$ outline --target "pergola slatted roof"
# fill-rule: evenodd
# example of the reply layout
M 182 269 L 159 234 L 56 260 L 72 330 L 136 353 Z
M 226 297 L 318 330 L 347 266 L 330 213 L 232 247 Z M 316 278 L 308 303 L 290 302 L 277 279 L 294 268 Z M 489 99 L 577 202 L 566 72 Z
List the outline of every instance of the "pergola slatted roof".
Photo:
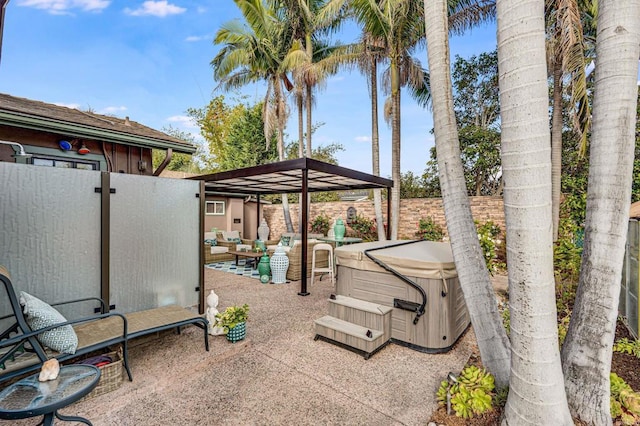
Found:
M 205 181 L 205 188 L 207 192 L 215 192 L 233 194 L 259 195 L 303 192 L 303 174 L 307 172 L 307 192 L 314 192 L 350 190 L 357 189 L 388 188 L 393 187 L 393 182 L 387 179 L 335 165 L 308 158 L 297 159 L 199 176 L 192 178 Z
M 258 224 L 259 222 L 259 196 L 269 194 L 302 193 L 301 219 L 302 227 L 302 240 L 306 242 L 308 231 L 308 193 L 313 192 L 384 188 L 390 189 L 393 185 L 393 181 L 388 179 L 308 158 L 300 158 L 280 162 L 193 177 L 191 179 L 204 181 L 205 191 L 209 193 L 222 193 L 230 196 L 239 195 L 256 195 L 258 199 Z M 301 256 L 301 290 L 298 294 L 303 296 L 308 295 L 307 288 L 307 244 L 303 244 Z M 391 196 L 391 191 L 387 191 L 387 230 L 389 230 Z

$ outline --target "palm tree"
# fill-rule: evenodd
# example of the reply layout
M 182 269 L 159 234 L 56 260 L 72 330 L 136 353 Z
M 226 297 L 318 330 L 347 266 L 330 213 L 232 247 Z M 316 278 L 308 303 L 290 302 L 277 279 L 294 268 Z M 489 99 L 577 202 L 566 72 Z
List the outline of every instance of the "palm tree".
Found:
M 546 0 L 545 13 L 548 36 L 547 41 L 547 56 L 548 66 L 553 82 L 553 108 L 551 130 L 552 182 L 553 234 L 554 242 L 557 238 L 558 232 L 561 185 L 563 114 L 563 102 L 564 82 L 566 75 L 570 76 L 569 88 L 571 89 L 571 113 L 576 131 L 581 135 L 581 146 L 586 146 L 586 140 L 591 120 L 591 113 L 587 94 L 586 75 L 585 51 L 580 7 L 577 0 Z
M 414 61 L 410 61 L 410 51 L 424 42 L 424 8 L 416 0 L 350 0 L 332 0 L 327 5 L 326 10 L 342 10 L 348 3 L 356 20 L 362 25 L 364 32 L 376 38 L 383 40 L 388 50 L 389 65 L 388 78 L 389 82 L 390 102 L 389 114 L 392 131 L 392 178 L 394 182 L 394 186 L 391 191 L 392 212 L 391 233 L 391 239 L 397 239 L 399 214 L 401 169 L 400 168 L 400 107 L 401 87 L 409 82 L 415 84 L 418 80 L 425 86 L 424 70 Z M 415 78 L 419 74 L 422 78 Z M 420 73 L 415 72 L 418 68 Z
M 432 1 L 425 1 L 426 30 L 433 110 L 435 139 L 444 209 L 456 267 L 478 343 L 483 362 L 496 379 L 496 383 L 501 387 L 507 385 L 509 380 L 509 342 L 501 320 L 490 279 L 477 236 L 467 193 L 460 152 L 450 73 L 449 56 L 447 6 L 446 0 Z
M 632 183 L 636 120 L 638 60 L 640 56 L 640 0 L 623 0 L 614 2 L 602 0 L 599 4 L 596 51 L 595 88 L 593 103 L 593 129 L 591 135 L 584 248 L 578 288 L 569 328 L 562 351 L 565 385 L 572 413 L 590 425 L 611 425 L 609 376 L 616 321 Z
M 290 90 L 294 87 L 286 74 L 302 60 L 299 47 L 283 37 L 286 29 L 281 20 L 277 19 L 276 11 L 267 7 L 261 0 L 234 0 L 244 18 L 244 25 L 234 20 L 225 24 L 218 30 L 214 39 L 214 44 L 223 44 L 222 48 L 211 62 L 214 72 L 214 78 L 220 82 L 218 87 L 227 90 L 239 87 L 259 81 L 264 81 L 268 84 L 263 106 L 263 119 L 267 146 L 275 131 L 277 139 L 279 159 L 284 161 L 284 133 L 288 112 L 284 90 Z M 293 232 L 287 197 L 284 194 L 282 198 L 285 221 L 288 232 Z
M 378 73 L 378 64 L 384 60 L 386 52 L 384 40 L 377 39 L 370 35 L 365 33 L 361 38 L 362 54 L 359 58 L 357 65 L 361 72 L 369 76 L 369 86 L 371 98 L 372 136 L 372 173 L 378 177 L 380 174 L 380 161 L 379 138 L 378 113 L 378 89 L 377 85 Z M 378 240 L 382 241 L 386 240 L 386 235 L 384 227 L 384 222 L 382 210 L 382 198 L 380 189 L 374 189 L 374 207 L 378 236 Z
M 499 77 L 502 133 L 502 160 L 504 180 L 504 198 L 507 240 L 511 334 L 511 369 L 504 424 L 573 425 L 564 388 L 558 341 L 552 242 L 550 131 L 548 121 L 548 93 L 545 54 L 544 10 L 542 0 L 523 0 L 518 2 L 497 0 Z

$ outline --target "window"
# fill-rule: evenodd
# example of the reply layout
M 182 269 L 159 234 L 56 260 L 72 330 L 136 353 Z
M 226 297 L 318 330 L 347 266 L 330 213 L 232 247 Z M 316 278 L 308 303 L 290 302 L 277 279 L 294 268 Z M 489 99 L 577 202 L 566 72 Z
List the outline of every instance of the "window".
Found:
M 95 161 L 80 160 L 64 158 L 64 159 L 39 154 L 33 156 L 30 162 L 34 165 L 51 167 L 66 168 L 73 168 L 87 170 L 100 170 L 99 162 Z
M 206 201 L 206 206 L 205 213 L 208 215 L 224 215 L 225 213 L 225 202 L 223 201 Z

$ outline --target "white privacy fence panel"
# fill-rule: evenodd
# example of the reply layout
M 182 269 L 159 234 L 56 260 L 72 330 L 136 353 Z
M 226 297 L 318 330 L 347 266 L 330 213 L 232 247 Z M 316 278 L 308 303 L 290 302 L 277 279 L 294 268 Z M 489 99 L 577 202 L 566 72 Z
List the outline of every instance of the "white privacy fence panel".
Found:
M 95 188 L 100 186 L 100 172 L 92 171 L 34 166 L 0 162 L 0 263 L 9 270 L 16 292 L 25 291 L 51 303 L 59 301 L 100 296 L 100 230 L 101 208 L 100 194 L 95 192 Z M 97 304 L 93 303 L 67 308 L 59 308 L 62 313 L 70 317 L 89 314 Z M 9 314 L 11 310 L 4 289 L 0 287 L 0 316 Z
M 199 262 L 200 248 L 199 240 L 200 230 L 200 199 L 195 196 L 199 193 L 199 181 L 118 174 L 111 174 L 111 186 L 116 191 L 110 195 L 111 211 L 111 255 L 110 259 L 111 289 L 111 303 L 116 305 L 116 311 L 125 313 L 174 303 L 184 306 L 197 305 L 199 294 L 196 290 L 199 284 L 201 266 Z

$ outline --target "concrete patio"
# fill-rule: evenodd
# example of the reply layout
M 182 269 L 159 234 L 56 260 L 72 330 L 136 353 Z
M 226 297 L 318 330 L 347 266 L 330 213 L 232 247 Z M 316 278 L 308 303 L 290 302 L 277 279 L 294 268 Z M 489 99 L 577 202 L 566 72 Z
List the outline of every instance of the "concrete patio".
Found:
M 247 303 L 251 306 L 246 339 L 233 345 L 222 336 L 211 336 L 211 351 L 205 353 L 200 328 L 186 329 L 182 335 L 167 334 L 130 348 L 130 361 L 135 381 L 126 381 L 115 391 L 73 405 L 61 410 L 63 414 L 85 416 L 96 425 L 260 425 L 290 424 L 393 425 L 426 425 L 436 406 L 435 393 L 440 382 L 449 371 L 459 372 L 468 359 L 475 344 L 474 332 L 469 328 L 450 353 L 433 355 L 417 352 L 392 343 L 368 360 L 357 354 L 322 341 L 315 341 L 313 320 L 326 314 L 328 297 L 334 288 L 326 279 L 309 287 L 310 296 L 298 296 L 299 282 L 277 285 L 262 284 L 256 279 L 241 277 L 205 268 L 206 294 L 213 288 L 220 297 L 219 310 L 229 305 Z M 30 419 L 13 424 L 34 424 L 34 419 Z

